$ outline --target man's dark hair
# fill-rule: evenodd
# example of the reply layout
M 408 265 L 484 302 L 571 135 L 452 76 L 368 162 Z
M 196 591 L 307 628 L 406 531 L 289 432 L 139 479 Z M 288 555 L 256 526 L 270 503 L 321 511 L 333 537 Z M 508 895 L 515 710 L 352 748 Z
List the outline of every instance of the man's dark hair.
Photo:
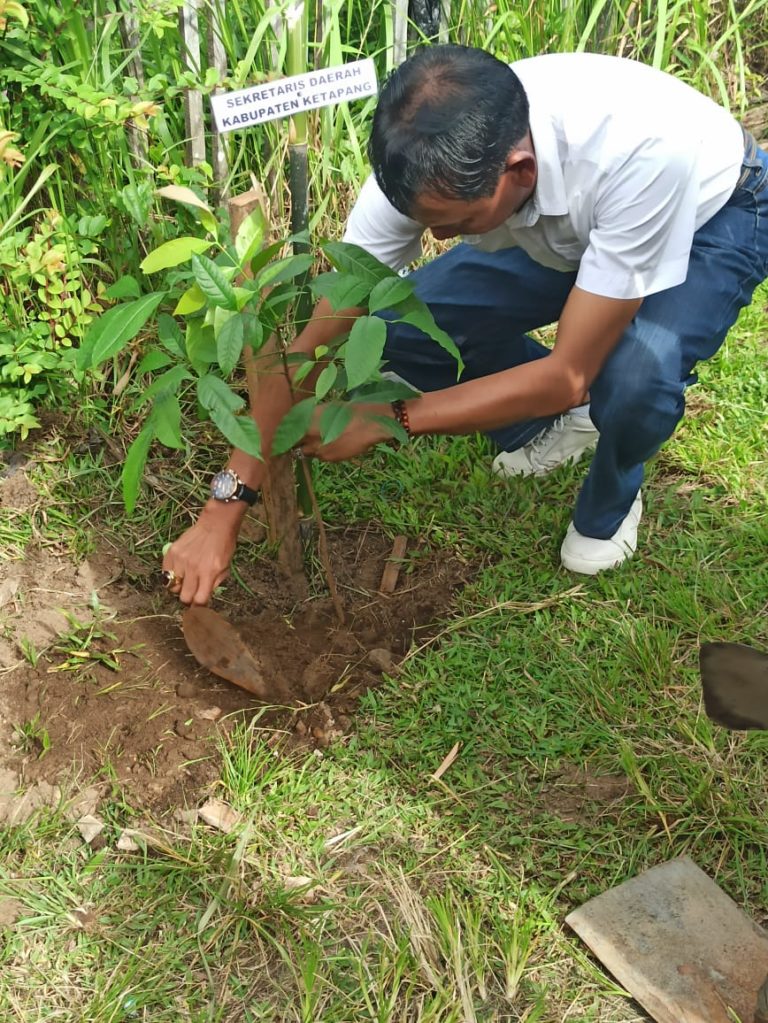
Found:
M 456 45 L 438 45 L 419 50 L 392 73 L 383 87 L 373 119 L 369 153 L 376 180 L 387 198 L 398 210 L 408 215 L 417 197 L 427 191 L 452 199 L 473 200 L 493 195 L 509 153 L 521 142 L 529 128 L 529 104 L 520 79 L 507 65 L 482 49 Z

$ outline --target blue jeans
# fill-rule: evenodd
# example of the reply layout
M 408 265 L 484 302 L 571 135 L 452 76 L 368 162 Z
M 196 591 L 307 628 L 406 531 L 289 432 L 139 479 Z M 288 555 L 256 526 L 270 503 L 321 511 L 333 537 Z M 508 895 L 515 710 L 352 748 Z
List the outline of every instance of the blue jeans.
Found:
M 577 500 L 573 518 L 580 534 L 600 539 L 611 537 L 627 514 L 642 483 L 644 464 L 671 435 L 684 413 L 686 387 L 695 381 L 695 363 L 715 355 L 742 307 L 749 305 L 755 287 L 768 276 L 768 153 L 747 149 L 740 182 L 727 204 L 695 233 L 686 282 L 647 297 L 590 388 L 590 415 L 601 434 L 590 469 Z M 438 324 L 454 338 L 466 365 L 462 380 L 481 378 L 548 355 L 548 350 L 525 333 L 557 321 L 577 275 L 544 268 L 517 248 L 486 254 L 461 243 L 413 274 L 418 296 L 428 304 Z M 390 323 L 384 356 L 390 369 L 422 391 L 442 389 L 456 384 L 456 363 L 436 344 L 410 325 Z M 488 434 L 504 451 L 520 448 L 554 420 L 550 417 L 514 423 Z

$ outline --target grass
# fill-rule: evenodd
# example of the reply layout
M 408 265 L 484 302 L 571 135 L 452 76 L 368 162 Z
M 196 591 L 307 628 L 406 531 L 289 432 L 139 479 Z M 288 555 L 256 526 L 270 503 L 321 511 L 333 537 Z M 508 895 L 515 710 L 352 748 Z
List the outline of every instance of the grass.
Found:
M 768 650 L 765 501 L 768 488 L 763 415 L 768 389 L 764 366 L 767 288 L 763 288 L 690 394 L 690 415 L 649 471 L 640 553 L 630 565 L 607 576 L 577 580 L 558 567 L 557 550 L 583 470 L 577 466 L 533 482 L 492 479 L 485 444 L 476 438 L 434 439 L 346 466 L 322 466 L 317 484 L 327 520 L 368 519 L 485 566 L 445 621 L 442 634 L 406 659 L 402 672 L 365 697 L 352 735 L 318 756 L 278 756 L 258 720 L 236 731 L 223 752 L 219 794 L 242 814 L 236 830 L 225 836 L 200 825 L 179 834 L 169 822 L 162 847 L 136 854 L 117 854 L 112 839 L 138 816 L 115 788 L 106 807 L 109 845 L 94 853 L 82 844 L 63 806 L 0 833 L 0 898 L 17 899 L 20 918 L 0 943 L 0 1000 L 9 1023 L 270 1020 L 303 1023 L 496 1021 L 626 1023 L 644 1018 L 562 924 L 571 907 L 647 867 L 686 852 L 758 921 L 766 921 L 768 829 L 765 734 L 728 734 L 704 717 L 699 696 L 697 649 L 701 640 L 736 639 Z M 58 511 L 57 538 L 77 553 L 98 542 L 124 546 L 152 560 L 181 519 L 173 504 L 216 451 L 197 455 L 193 466 L 163 468 L 164 486 L 129 524 L 120 514 L 116 475 L 92 453 L 66 458 L 59 439 L 38 467 Z M 4 511 L 1 525 L 14 557 L 32 538 L 31 515 Z M 438 781 L 431 777 L 456 742 L 459 756 Z M 81 525 L 82 510 L 98 503 L 101 510 Z

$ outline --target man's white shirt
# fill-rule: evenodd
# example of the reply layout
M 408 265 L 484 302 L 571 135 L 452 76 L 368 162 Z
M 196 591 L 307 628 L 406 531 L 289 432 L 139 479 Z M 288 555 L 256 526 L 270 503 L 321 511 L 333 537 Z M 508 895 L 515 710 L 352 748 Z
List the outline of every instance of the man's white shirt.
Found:
M 487 252 L 519 245 L 538 263 L 562 271 L 578 271 L 576 284 L 587 292 L 618 299 L 639 298 L 674 286 L 685 281 L 694 232 L 725 205 L 737 182 L 743 158 L 744 143 L 741 128 L 726 110 L 671 75 L 627 59 L 591 54 L 551 54 L 512 63 L 529 98 L 531 131 L 539 172 L 534 193 L 522 209 L 493 231 L 462 239 Z M 392 207 L 371 175 L 364 185 L 349 218 L 343 240 L 359 245 L 396 270 L 419 256 L 424 228 Z

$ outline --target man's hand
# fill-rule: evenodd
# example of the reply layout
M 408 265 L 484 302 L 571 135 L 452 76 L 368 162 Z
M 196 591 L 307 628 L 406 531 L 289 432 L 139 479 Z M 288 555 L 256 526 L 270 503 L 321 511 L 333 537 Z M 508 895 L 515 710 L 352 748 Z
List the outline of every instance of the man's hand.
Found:
M 351 421 L 340 436 L 330 444 L 323 444 L 320 435 L 320 420 L 325 406 L 320 405 L 316 409 L 312 424 L 299 446 L 304 455 L 318 458 L 324 461 L 333 462 L 347 460 L 368 450 L 376 444 L 390 440 L 394 434 L 384 424 L 374 417 L 386 418 L 395 421 L 390 404 L 361 404 L 353 406 L 353 415 Z
M 224 503 L 209 501 L 204 507 L 199 519 L 176 540 L 168 550 L 163 560 L 163 570 L 173 573 L 169 591 L 178 596 L 183 603 L 203 606 L 209 602 L 214 591 L 227 578 L 241 523 L 247 509 L 243 502 Z

